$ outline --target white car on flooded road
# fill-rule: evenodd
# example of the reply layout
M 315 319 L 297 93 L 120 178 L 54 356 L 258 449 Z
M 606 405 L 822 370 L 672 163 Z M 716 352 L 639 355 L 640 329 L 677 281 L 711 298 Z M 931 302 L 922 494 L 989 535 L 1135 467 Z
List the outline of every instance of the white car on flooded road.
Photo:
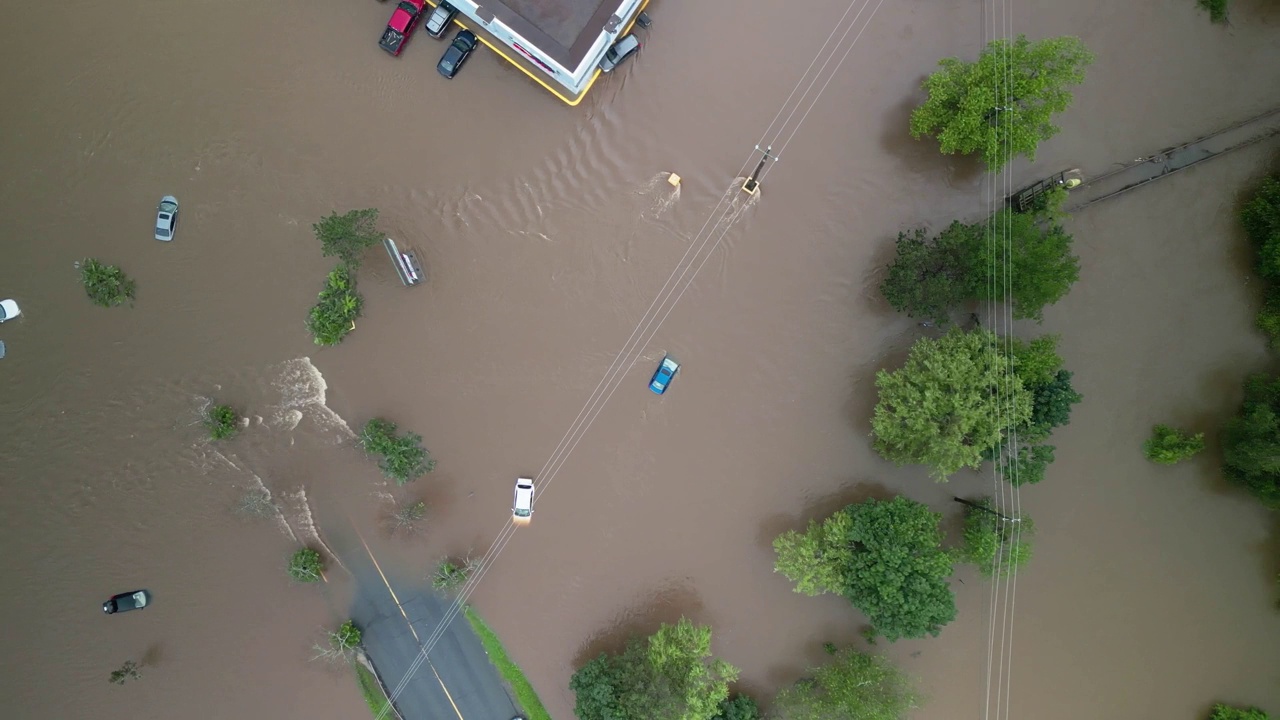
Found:
M 532 505 L 534 493 L 534 481 L 530 478 L 517 478 L 515 489 L 513 505 L 513 521 L 520 524 L 526 524 L 530 521 L 533 510 Z
M 179 205 L 175 196 L 165 195 L 158 204 L 155 228 L 155 240 L 167 242 L 172 240 L 176 227 Z
M 0 323 L 10 320 L 17 317 L 21 314 L 19 307 L 13 299 L 0 300 Z

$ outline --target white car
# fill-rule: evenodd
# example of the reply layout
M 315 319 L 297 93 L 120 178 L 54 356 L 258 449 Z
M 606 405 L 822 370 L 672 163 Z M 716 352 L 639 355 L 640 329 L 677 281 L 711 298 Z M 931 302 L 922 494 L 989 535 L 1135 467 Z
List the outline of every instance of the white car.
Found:
M 521 524 L 528 523 L 533 511 L 534 481 L 530 478 L 517 478 L 515 489 L 513 507 L 513 520 Z
M 17 317 L 21 314 L 19 307 L 15 301 L 11 299 L 0 300 L 0 323 Z
M 171 241 L 176 228 L 179 206 L 177 199 L 173 196 L 163 196 L 158 206 L 155 228 L 155 239 L 166 242 Z

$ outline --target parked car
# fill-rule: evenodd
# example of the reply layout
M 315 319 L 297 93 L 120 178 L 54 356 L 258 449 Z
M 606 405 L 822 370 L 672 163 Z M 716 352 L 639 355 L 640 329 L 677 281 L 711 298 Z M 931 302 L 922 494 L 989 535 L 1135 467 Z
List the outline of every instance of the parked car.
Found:
M 634 34 L 628 34 L 620 39 L 606 51 L 599 65 L 601 71 L 606 73 L 610 72 L 641 48 L 641 43 Z
M 445 35 L 450 25 L 458 13 L 458 10 L 448 3 L 441 1 L 428 17 L 424 29 L 433 38 L 440 39 Z
M 20 309 L 16 302 L 12 299 L 0 300 L 0 322 L 4 322 L 18 317 L 21 313 Z
M 144 590 L 138 590 L 113 596 L 103 604 L 103 613 L 112 614 L 145 608 L 149 603 L 150 597 L 148 592 Z
M 155 230 L 155 240 L 168 242 L 172 240 L 176 227 L 179 209 L 179 204 L 175 196 L 165 195 L 158 203 Z
M 515 489 L 513 507 L 513 520 L 519 523 L 528 523 L 533 511 L 534 481 L 530 478 L 517 478 Z
M 478 40 L 474 33 L 468 30 L 462 30 L 456 36 L 438 63 L 437 70 L 444 78 L 453 79 L 478 44 Z
M 426 0 L 400 0 L 392 14 L 380 39 L 379 44 L 383 49 L 394 56 L 400 55 L 404 46 L 422 18 L 426 7 Z
M 681 366 L 676 360 L 669 355 L 666 355 L 653 375 L 649 384 L 650 390 L 656 394 L 661 395 L 665 392 L 670 382 Z

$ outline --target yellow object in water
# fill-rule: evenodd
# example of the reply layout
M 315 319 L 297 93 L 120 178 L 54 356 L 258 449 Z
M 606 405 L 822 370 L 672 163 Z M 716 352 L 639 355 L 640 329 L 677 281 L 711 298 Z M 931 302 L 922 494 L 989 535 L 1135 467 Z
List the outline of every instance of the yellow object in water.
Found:
M 678 174 L 670 173 L 667 180 L 670 185 L 674 187 L 678 187 L 681 182 L 681 178 Z

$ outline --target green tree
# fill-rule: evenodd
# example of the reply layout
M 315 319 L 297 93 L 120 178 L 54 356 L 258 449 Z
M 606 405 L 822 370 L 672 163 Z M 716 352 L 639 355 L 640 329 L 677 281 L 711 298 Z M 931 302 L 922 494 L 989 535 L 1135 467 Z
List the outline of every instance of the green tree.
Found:
M 758 706 L 755 700 L 749 696 L 735 693 L 722 702 L 716 714 L 711 720 L 759 720 L 760 714 Z
M 1072 407 L 1082 401 L 1083 397 L 1071 384 L 1073 373 L 1060 369 L 1055 373 L 1052 382 L 1030 386 L 1028 389 L 1032 397 L 1032 413 L 1025 425 L 1019 429 L 1019 440 L 1030 443 L 1038 442 L 1048 437 L 1054 428 L 1068 424 Z
M 1221 704 L 1215 705 L 1211 714 L 1208 720 L 1268 720 L 1268 715 L 1260 709 L 1251 707 L 1247 708 L 1233 707 Z
M 323 346 L 332 346 L 341 342 L 354 328 L 354 320 L 360 316 L 363 304 L 363 297 L 356 291 L 354 274 L 350 266 L 344 264 L 337 267 L 327 275 L 325 286 L 319 294 L 317 302 L 310 311 L 307 322 L 307 327 L 312 334 L 315 344 Z
M 930 136 L 938 139 L 942 153 L 979 154 L 991 172 L 999 171 L 1017 154 L 1034 161 L 1038 144 L 1056 135 L 1059 129 L 1051 123 L 1052 115 L 1064 111 L 1073 99 L 1068 87 L 1083 82 L 1085 69 L 1094 59 L 1077 37 L 1063 37 L 1031 42 L 1021 35 L 1013 43 L 1003 39 L 991 41 L 975 63 L 947 57 L 939 62 L 941 68 L 922 83 L 929 99 L 911 114 L 910 131 L 914 137 Z
M 102 307 L 118 306 L 134 299 L 136 290 L 136 283 L 125 274 L 119 267 L 102 263 L 94 258 L 84 259 L 81 265 L 81 280 L 87 295 L 93 303 Z
M 291 557 L 287 573 L 295 580 L 301 582 L 316 582 L 320 580 L 324 567 L 322 556 L 315 550 L 308 548 L 300 548 Z
M 128 680 L 137 680 L 141 678 L 140 665 L 136 662 L 132 660 L 126 660 L 120 668 L 111 672 L 109 678 L 109 682 L 113 684 L 121 685 L 125 684 Z
M 1280 507 L 1280 418 L 1276 417 L 1280 409 L 1280 379 L 1271 379 L 1264 375 L 1254 375 L 1246 380 L 1243 406 L 1239 415 L 1227 422 L 1223 437 L 1224 473 L 1228 479 L 1241 485 L 1270 507 Z
M 887 501 L 869 500 L 846 507 L 820 523 L 812 522 L 805 534 L 790 530 L 776 538 L 773 544 L 778 557 L 774 569 L 797 583 L 796 591 L 814 595 L 824 592 L 839 592 L 869 618 L 876 634 L 890 640 L 937 635 L 941 628 L 955 618 L 955 598 L 946 580 L 953 571 L 951 556 L 942 548 L 941 515 L 904 496 Z
M 1205 446 L 1204 433 L 1186 433 L 1167 425 L 1155 425 L 1152 435 L 1143 445 L 1143 450 L 1146 457 L 1153 462 L 1170 465 L 1191 457 L 1203 450 Z
M 1010 298 L 1014 318 L 1042 320 L 1043 309 L 1063 298 L 1079 277 L 1079 258 L 1071 253 L 1073 239 L 1061 224 L 1062 215 L 1054 207 L 1038 213 L 1016 213 L 1009 209 L 1002 209 L 993 216 L 991 223 L 992 243 L 982 246 L 984 260 L 979 266 L 989 273 L 989 268 L 996 268 L 991 282 L 978 283 L 981 299 L 1001 301 Z
M 908 233 L 900 233 L 896 242 L 897 253 L 880 288 L 883 295 L 893 308 L 910 316 L 931 320 L 940 325 L 948 324 L 952 310 L 964 302 L 978 296 L 982 269 L 976 265 L 980 257 L 976 251 L 983 240 L 984 228 L 978 224 L 966 224 L 955 221 L 932 239 L 924 228 L 918 228 Z
M 342 215 L 333 212 L 312 227 L 317 238 L 321 243 L 323 256 L 337 256 L 348 266 L 355 268 L 359 267 L 361 254 L 369 247 L 382 241 L 386 236 L 375 228 L 379 213 L 377 209 L 352 210 Z
M 240 430 L 240 417 L 234 409 L 226 405 L 211 405 L 206 412 L 204 423 L 210 434 L 211 439 L 216 440 L 233 438 Z
M 687 720 L 710 720 L 716 716 L 729 695 L 728 685 L 738 677 L 738 670 L 726 662 L 713 658 L 710 651 L 711 629 L 683 618 L 675 625 L 663 624 L 657 632 L 646 638 L 632 638 L 623 652 L 617 655 L 601 654 L 572 675 L 569 687 L 576 695 L 575 713 L 579 720 L 651 720 L 655 718 Z
M 943 480 L 964 467 L 975 468 L 981 463 L 985 452 L 998 444 L 1009 429 L 1025 423 L 1031 416 L 1031 396 L 1025 392 L 1021 379 L 1012 372 L 1012 362 L 997 349 L 995 335 L 983 330 L 964 332 L 954 328 L 940 339 L 922 338 L 914 344 L 904 367 L 894 371 L 879 370 L 875 380 L 880 395 L 872 420 L 874 447 L 882 456 L 898 464 L 915 463 L 930 465 L 934 479 Z
M 396 436 L 397 425 L 384 419 L 376 418 L 367 422 L 360 433 L 359 442 L 366 453 L 383 456 L 379 464 L 385 475 L 402 485 L 432 471 L 435 465 L 427 450 L 421 446 L 421 436 L 409 432 L 402 436 Z
M 886 658 L 857 652 L 851 649 L 838 650 L 831 662 L 811 671 L 810 676 L 781 691 L 776 698 L 773 715 L 779 720 L 900 720 L 919 705 L 919 699 L 909 679 Z
M 1012 485 L 1019 486 L 1040 483 L 1045 477 L 1047 466 L 1053 462 L 1056 448 L 1050 445 L 1022 445 L 1008 444 L 1003 449 L 1004 461 L 997 466 L 1003 478 Z
M 355 624 L 353 620 L 347 620 L 332 634 L 331 641 L 334 646 L 341 650 L 348 650 L 353 649 L 359 646 L 362 640 L 362 632 Z
M 984 510 L 965 505 L 963 544 L 954 554 L 956 561 L 975 565 L 985 576 L 1004 576 L 1016 569 L 1020 569 L 1030 559 L 1035 526 L 1029 517 L 1024 516 L 1014 521 L 1006 520 L 990 512 L 993 508 L 989 497 L 976 501 Z
M 1255 251 L 1255 269 L 1264 282 L 1264 303 L 1257 317 L 1257 325 L 1268 335 L 1273 348 L 1280 343 L 1280 175 L 1265 180 L 1241 211 L 1241 222 Z
M 1229 19 L 1229 0 L 1198 0 L 1197 4 L 1210 15 L 1211 22 L 1219 24 L 1226 24 Z

